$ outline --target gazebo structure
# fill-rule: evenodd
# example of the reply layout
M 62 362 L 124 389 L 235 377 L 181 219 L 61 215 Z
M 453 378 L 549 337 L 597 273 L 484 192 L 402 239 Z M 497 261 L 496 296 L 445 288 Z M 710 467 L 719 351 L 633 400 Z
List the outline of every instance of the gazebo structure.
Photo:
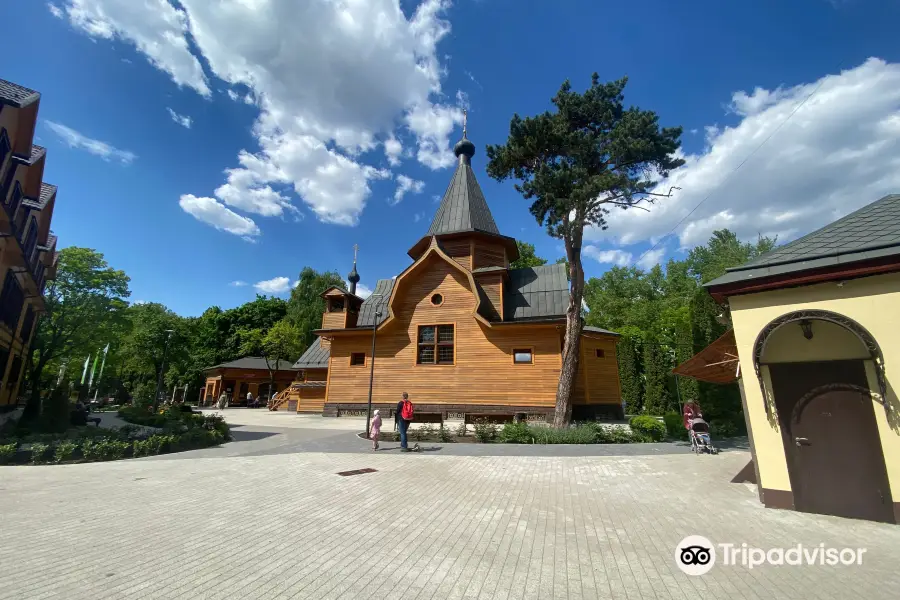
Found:
M 261 396 L 265 399 L 288 387 L 294 379 L 296 372 L 291 361 L 280 361 L 274 375 L 274 387 L 270 390 L 270 372 L 265 357 L 244 357 L 233 361 L 224 363 L 203 369 L 206 375 L 206 384 L 200 393 L 200 405 L 213 404 L 221 393 L 225 391 L 231 405 L 245 405 L 247 392 L 251 392 L 256 399 Z M 275 367 L 274 361 L 269 362 Z
M 900 409 L 896 385 L 900 378 L 900 195 L 890 195 L 810 234 L 747 263 L 706 284 L 711 296 L 730 311 L 733 329 L 675 370 L 678 374 L 721 383 L 739 380 L 761 501 L 769 507 L 895 523 L 900 521 Z

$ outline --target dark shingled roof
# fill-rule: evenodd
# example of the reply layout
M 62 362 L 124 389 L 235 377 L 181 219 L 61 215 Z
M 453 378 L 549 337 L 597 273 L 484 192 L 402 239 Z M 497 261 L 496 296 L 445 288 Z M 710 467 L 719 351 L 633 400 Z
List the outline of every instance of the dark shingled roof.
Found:
M 428 236 L 471 231 L 478 231 L 496 235 L 500 234 L 471 166 L 465 156 L 461 156 L 456 170 L 426 235 Z
M 505 321 L 513 321 L 557 317 L 564 317 L 568 306 L 569 288 L 564 263 L 509 270 L 510 283 L 509 293 L 505 295 Z
M 45 208 L 50 199 L 57 190 L 57 186 L 48 184 L 42 182 L 39 196 L 37 199 L 31 198 L 26 199 L 23 203 L 23 205 L 34 209 L 41 210 Z
M 30 155 L 27 158 L 16 156 L 16 159 L 19 163 L 29 165 L 29 166 L 35 164 L 40 158 L 46 154 L 46 148 L 38 145 L 32 144 Z
M 236 360 L 209 367 L 203 370 L 209 370 L 217 368 L 259 369 L 268 370 L 265 358 L 261 357 L 243 357 Z M 290 361 L 281 360 L 278 371 L 288 371 L 293 370 Z M 274 360 L 272 364 L 274 365 Z
M 40 96 L 39 92 L 30 89 L 8 81 L 0 79 L 0 102 L 20 108 L 26 106 L 39 98 Z
M 584 326 L 582 330 L 586 332 L 606 334 L 610 335 L 620 336 L 620 334 L 594 326 Z
M 882 198 L 820 229 L 783 246 L 777 248 L 741 266 L 728 269 L 724 275 L 704 285 L 708 287 L 797 272 L 895 255 L 900 256 L 900 194 L 893 194 Z
M 388 312 L 387 307 L 395 281 L 394 279 L 385 279 L 377 281 L 376 287 L 372 294 L 361 305 L 356 327 L 372 327 L 375 322 L 375 314 L 379 309 L 382 313 L 378 320 L 378 325 L 388 318 Z
M 306 351 L 293 366 L 294 369 L 327 368 L 329 360 L 330 354 L 329 350 L 321 346 L 321 339 L 317 337 Z

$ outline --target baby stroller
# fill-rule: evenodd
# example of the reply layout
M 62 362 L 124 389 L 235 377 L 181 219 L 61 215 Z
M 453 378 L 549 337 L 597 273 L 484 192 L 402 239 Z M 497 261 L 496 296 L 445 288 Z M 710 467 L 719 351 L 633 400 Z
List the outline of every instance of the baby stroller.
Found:
M 692 452 L 699 454 L 703 452 L 708 452 L 711 454 L 717 454 L 718 450 L 712 445 L 709 429 L 709 424 L 704 420 L 701 412 L 699 406 L 693 403 L 684 404 L 683 414 L 684 420 L 684 424 L 688 432 L 692 448 Z
M 699 455 L 701 452 L 708 452 L 711 454 L 717 454 L 718 450 L 712 445 L 708 424 L 701 416 L 690 420 L 688 429 L 692 447 L 692 451 Z

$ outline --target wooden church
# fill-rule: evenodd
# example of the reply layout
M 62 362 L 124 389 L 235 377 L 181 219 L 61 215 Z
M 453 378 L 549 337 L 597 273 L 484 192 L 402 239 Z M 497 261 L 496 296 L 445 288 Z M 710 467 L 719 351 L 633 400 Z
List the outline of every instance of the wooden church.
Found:
M 429 229 L 407 251 L 413 262 L 395 278 L 378 281 L 373 294 L 364 300 L 355 293 L 360 278 L 355 265 L 348 277 L 349 289 L 334 287 L 322 291 L 327 305 L 316 341 L 295 364 L 299 379 L 279 396 L 276 408 L 333 416 L 365 413 L 372 379 L 372 405 L 390 416 L 404 390 L 415 404 L 417 414 L 508 416 L 523 413 L 538 420 L 554 412 L 569 295 L 564 264 L 510 270 L 510 263 L 519 257 L 515 238 L 500 234 L 471 166 L 475 145 L 464 136 L 454 149 L 459 162 Z M 580 342 L 581 354 L 572 417 L 622 416 L 622 408 L 616 356 L 617 333 L 586 326 Z

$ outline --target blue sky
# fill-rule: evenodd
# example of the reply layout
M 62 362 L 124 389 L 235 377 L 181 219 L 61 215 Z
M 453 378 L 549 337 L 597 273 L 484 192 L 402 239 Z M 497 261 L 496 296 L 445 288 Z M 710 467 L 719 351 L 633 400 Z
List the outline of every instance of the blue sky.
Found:
M 804 0 L 737 3 L 703 0 L 687 3 L 636 0 L 628 3 L 564 0 L 558 3 L 505 0 L 408 1 L 384 0 L 347 0 L 341 13 L 328 0 L 244 2 L 233 0 L 57 0 L 52 4 L 38 1 L 3 3 L 2 19 L 25 24 L 8 32 L 8 47 L 28 50 L 2 54 L 0 76 L 42 92 L 37 142 L 49 148 L 45 180 L 60 187 L 53 225 L 62 245 L 95 247 L 132 278 L 133 301 L 160 301 L 183 315 L 196 315 L 212 304 L 228 308 L 254 298 L 256 284 L 284 295 L 302 267 L 349 272 L 355 243 L 360 245 L 359 269 L 364 287 L 399 273 L 411 262 L 405 251 L 424 234 L 452 174 L 452 145 L 460 136 L 461 106 L 469 106 L 469 136 L 479 148 L 472 162 L 501 232 L 535 244 L 539 254 L 553 261 L 563 254 L 561 246 L 537 225 L 510 183 L 497 184 L 485 174 L 485 145 L 505 141 L 511 115 L 542 112 L 564 78 L 583 90 L 594 70 L 607 80 L 629 75 L 626 102 L 658 111 L 664 125 L 683 125 L 686 166 L 661 185 L 682 187 L 675 197 L 645 211 L 616 212 L 608 231 L 588 233 L 586 275 L 595 277 L 616 263 L 648 266 L 705 240 L 713 229 L 728 225 L 748 240 L 763 232 L 790 240 L 900 187 L 900 47 L 895 43 L 900 4 L 892 0 Z

